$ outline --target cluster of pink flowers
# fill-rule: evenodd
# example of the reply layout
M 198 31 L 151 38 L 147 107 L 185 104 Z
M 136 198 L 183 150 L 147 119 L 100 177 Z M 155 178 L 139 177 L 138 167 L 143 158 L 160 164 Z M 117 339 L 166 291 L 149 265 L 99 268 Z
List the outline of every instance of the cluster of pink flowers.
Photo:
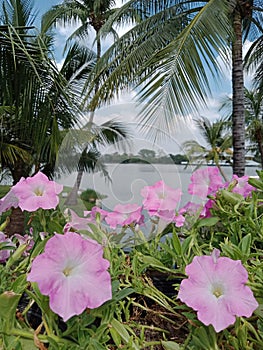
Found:
M 31 270 L 27 278 L 28 281 L 37 283 L 40 290 L 43 295 L 48 295 L 50 299 L 50 308 L 59 315 L 66 321 L 73 316 L 81 314 L 86 308 L 96 308 L 111 298 L 111 279 L 108 271 L 109 265 L 109 261 L 103 258 L 103 247 L 95 241 L 83 237 L 77 233 L 73 232 L 66 232 L 63 234 L 56 234 L 49 239 L 45 247 L 45 251 L 34 259 L 32 265 Z M 39 172 L 35 176 L 20 180 L 0 202 L 0 213 L 8 210 L 12 207 L 19 207 L 23 210 L 31 212 L 35 211 L 41 208 L 46 209 L 56 208 L 59 202 L 58 194 L 62 191 L 63 186 L 49 180 L 43 173 Z M 28 235 L 23 236 L 15 234 L 13 238 L 20 244 L 25 244 L 25 254 L 29 248 L 30 250 L 34 243 L 32 237 Z M 0 252 L 0 262 L 5 262 L 8 258 L 10 254 L 10 250 L 3 248 Z M 0 231 L 0 242 L 15 247 L 11 239 L 8 238 Z M 87 228 L 85 219 L 81 222 L 78 216 L 77 229 Z M 74 211 L 71 214 L 74 222 Z
M 231 192 L 238 193 L 245 197 L 249 196 L 254 189 L 255 188 L 248 183 L 249 176 L 244 176 L 239 178 L 237 175 L 233 175 L 233 176 L 230 182 L 223 182 L 219 171 L 217 167 L 208 167 L 206 168 L 198 169 L 192 174 L 191 178 L 191 182 L 188 188 L 189 193 L 198 197 L 202 199 L 207 199 L 208 196 L 214 196 L 218 190 L 222 189 L 227 188 L 231 185 Z
M 0 231 L 0 263 L 5 263 L 8 259 L 9 258 L 11 253 L 17 248 L 22 245 L 24 245 L 24 250 L 23 255 L 26 256 L 28 255 L 34 244 L 34 241 L 32 235 L 27 234 L 23 236 L 22 236 L 18 234 L 14 234 L 11 238 L 7 237 L 4 233 Z
M 210 216 L 210 210 L 214 203 L 213 199 L 209 199 L 201 206 L 191 202 L 186 204 L 183 208 L 179 208 L 182 194 L 181 190 L 172 188 L 168 186 L 162 181 L 158 181 L 153 186 L 146 186 L 140 191 L 143 198 L 142 205 L 134 204 L 116 205 L 113 211 L 109 212 L 95 206 L 90 212 L 85 212 L 85 218 L 81 218 L 71 209 L 71 219 L 65 227 L 65 232 L 69 231 L 71 227 L 77 230 L 90 230 L 88 223 L 96 223 L 96 215 L 99 213 L 101 221 L 104 220 L 111 229 L 133 225 L 142 225 L 147 218 L 145 216 L 158 218 L 166 224 L 173 223 L 178 227 L 183 226 L 185 221 L 184 214 L 194 210 L 199 211 L 201 216 Z M 45 209 L 49 209 L 56 208 L 59 202 L 58 194 L 62 192 L 63 186 L 53 181 L 51 181 L 42 173 L 40 172 L 35 175 L 26 179 L 22 178 L 9 192 L 5 197 L 0 200 L 0 213 L 6 211 L 12 207 L 19 207 L 23 210 L 31 212 L 35 211 L 40 208 Z M 249 185 L 247 176 L 240 178 L 234 175 L 230 183 L 223 183 L 218 168 L 214 167 L 210 167 L 203 169 L 199 169 L 194 172 L 191 177 L 191 182 L 188 188 L 188 192 L 204 200 L 208 196 L 215 195 L 220 188 L 226 188 L 232 183 L 232 191 L 240 194 L 245 197 L 251 194 L 253 187 Z
M 210 209 L 214 207 L 214 199 L 217 193 L 221 189 L 229 189 L 231 192 L 240 194 L 245 198 L 251 195 L 252 191 L 256 189 L 248 183 L 249 176 L 238 177 L 234 174 L 230 182 L 223 182 L 222 178 L 219 171 L 217 167 L 208 167 L 206 168 L 198 169 L 192 174 L 191 178 L 191 182 L 188 187 L 188 192 L 193 195 L 204 201 L 204 203 L 199 205 L 195 203 L 191 202 L 187 203 L 180 211 L 189 212 L 189 210 L 193 212 L 199 212 L 200 217 L 210 217 L 211 215 Z
M 182 208 L 178 208 L 182 194 L 180 189 L 174 189 L 165 185 L 161 180 L 153 185 L 144 187 L 141 192 L 143 199 L 142 206 L 136 204 L 116 205 L 112 212 L 95 207 L 82 218 L 70 209 L 70 219 L 64 228 L 64 234 L 54 233 L 51 238 L 47 241 L 44 252 L 34 259 L 27 280 L 33 283 L 37 283 L 41 294 L 49 296 L 51 309 L 66 321 L 74 315 L 80 315 L 86 308 L 96 308 L 112 298 L 111 279 L 108 270 L 110 266 L 109 261 L 103 257 L 103 248 L 99 243 L 73 231 L 90 230 L 89 223 L 95 224 L 98 216 L 111 228 L 135 226 L 144 224 L 146 214 L 151 218 L 156 218 L 166 224 L 173 223 L 178 227 L 184 225 L 185 218 L 184 214 L 198 211 L 204 216 L 213 204 L 213 198 L 200 206 L 190 202 Z M 206 325 L 212 324 L 217 333 L 234 323 L 237 316 L 244 316 L 249 317 L 259 305 L 249 287 L 245 285 L 248 279 L 247 272 L 240 262 L 224 257 L 219 257 L 219 252 L 216 248 L 211 256 L 196 256 L 186 268 L 187 279 L 183 280 L 180 286 L 178 298 L 196 311 L 198 319 Z M 43 174 L 39 172 L 35 176 L 20 180 L 0 202 L 0 213 L 8 210 L 12 207 L 17 207 L 30 212 L 40 209 L 55 209 L 59 202 L 59 194 L 62 190 L 63 186 L 51 181 Z M 253 187 L 248 184 L 248 177 L 239 178 L 234 175 L 230 183 L 223 183 L 217 168 L 198 169 L 192 176 L 189 188 L 189 193 L 197 196 L 203 200 L 209 196 L 215 196 L 216 192 L 221 188 L 231 187 L 232 191 L 241 194 L 245 197 L 251 195 Z M 23 236 L 15 235 L 16 243 L 25 244 L 29 250 L 34 244 L 31 236 Z M 0 231 L 0 244 L 4 247 L 8 245 L 12 246 L 13 242 Z M 6 261 L 11 253 L 9 249 L 1 249 L 0 254 L 0 262 Z
M 76 230 L 80 229 L 89 231 L 89 223 L 96 223 L 96 214 L 100 214 L 100 220 L 105 222 L 111 229 L 115 229 L 119 227 L 125 227 L 139 225 L 143 225 L 147 219 L 146 215 L 151 218 L 154 217 L 164 221 L 166 225 L 173 222 L 178 228 L 184 224 L 185 219 L 182 214 L 184 211 L 177 210 L 180 202 L 182 193 L 180 189 L 174 189 L 168 186 L 163 181 L 159 181 L 151 186 L 146 186 L 140 191 L 143 198 L 142 205 L 134 204 L 119 204 L 115 206 L 113 211 L 110 212 L 94 206 L 91 211 L 85 211 L 85 218 L 78 217 L 76 213 L 72 210 L 70 210 L 71 218 L 64 228 L 67 232 L 71 228 Z

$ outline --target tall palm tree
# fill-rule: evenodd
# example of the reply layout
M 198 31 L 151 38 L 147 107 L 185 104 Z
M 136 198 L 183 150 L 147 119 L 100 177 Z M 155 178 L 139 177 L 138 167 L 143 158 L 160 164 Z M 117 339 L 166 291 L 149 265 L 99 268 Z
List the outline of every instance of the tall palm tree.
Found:
M 112 16 L 112 21 L 116 21 L 128 8 L 140 6 L 141 11 L 148 14 L 143 22 L 134 27 L 112 46 L 103 56 L 96 68 L 94 84 L 100 83 L 101 87 L 98 91 L 92 102 L 96 104 L 102 103 L 125 86 L 134 84 L 138 87 L 140 101 L 148 102 L 141 115 L 141 121 L 146 125 L 159 124 L 161 128 L 171 128 L 171 124 L 176 120 L 178 115 L 186 114 L 204 105 L 210 86 L 210 80 L 217 79 L 220 68 L 218 64 L 218 55 L 229 63 L 229 56 L 227 48 L 230 48 L 232 60 L 233 104 L 232 132 L 233 136 L 233 172 L 240 176 L 244 175 L 245 169 L 245 129 L 242 42 L 251 33 L 257 36 L 262 31 L 259 13 L 263 11 L 262 0 L 219 0 L 196 1 L 190 0 L 158 1 L 153 0 L 149 2 L 130 0 Z M 208 72 L 212 75 L 212 79 L 208 76 Z
M 112 25 L 108 28 L 107 32 L 100 33 L 101 29 L 105 24 L 110 16 L 116 11 L 114 0 L 97 0 L 93 1 L 87 0 L 67 0 L 62 3 L 53 7 L 43 16 L 42 23 L 42 27 L 46 30 L 59 24 L 67 25 L 72 22 L 79 23 L 79 27 L 75 31 L 68 39 L 67 42 L 69 42 L 73 39 L 83 41 L 88 38 L 92 29 L 95 31 L 96 53 L 96 62 L 101 58 L 101 39 L 111 33 L 114 37 L 118 37 Z M 97 149 L 97 145 L 103 140 L 106 142 L 117 143 L 125 137 L 128 138 L 128 130 L 124 128 L 121 124 L 111 121 L 101 126 L 100 136 L 95 138 L 96 141 L 84 147 L 80 161 L 78 165 L 78 172 L 76 180 L 72 190 L 66 202 L 69 204 L 75 204 L 77 200 L 77 195 L 84 171 L 88 169 L 81 160 L 90 160 L 89 165 L 96 160 L 95 155 L 99 158 L 100 154 Z M 89 121 L 86 126 L 87 127 L 94 132 L 97 127 L 94 123 L 95 108 L 89 107 Z M 95 85 L 91 94 L 96 94 L 98 88 L 98 84 Z M 97 168 L 102 166 L 97 158 Z M 90 78 L 85 80 L 89 82 Z M 108 137 L 105 139 L 105 134 Z
M 11 171 L 15 184 L 23 176 L 28 176 L 34 165 L 35 171 L 39 170 L 40 166 L 51 161 L 55 154 L 59 143 L 59 128 L 70 128 L 76 123 L 78 115 L 72 111 L 73 106 L 78 109 L 74 99 L 74 95 L 69 93 L 68 85 L 65 79 L 59 73 L 49 57 L 49 52 L 41 37 L 34 32 L 32 27 L 28 27 L 28 19 L 32 19 L 31 10 L 31 1 L 25 0 L 18 0 L 11 2 L 3 1 L 1 12 L 1 20 L 6 22 L 0 27 L 0 77 L 2 83 L 0 89 L 0 106 L 4 108 L 8 107 L 12 108 L 12 113 L 2 115 L 5 136 L 6 140 L 31 154 L 31 162 L 25 162 L 19 158 L 16 162 L 4 163 Z
M 96 52 L 97 60 L 101 57 L 101 39 L 100 30 L 106 22 L 109 17 L 114 11 L 113 6 L 115 6 L 115 1 L 113 0 L 74 0 L 66 0 L 62 3 L 54 6 L 43 16 L 42 23 L 42 27 L 46 30 L 61 23 L 65 26 L 72 22 L 79 23 L 79 27 L 74 31 L 68 39 L 68 43 L 71 39 L 85 41 L 90 35 L 91 28 L 95 31 Z M 91 108 L 89 121 L 92 123 L 94 118 L 94 114 L 95 110 Z M 111 27 L 108 34 L 110 33 L 116 36 L 115 30 Z M 96 84 L 94 91 L 96 92 L 98 88 Z
M 183 147 L 191 163 L 197 164 L 199 166 L 205 163 L 211 164 L 211 160 L 215 166 L 217 166 L 221 174 L 225 181 L 227 181 L 226 176 L 222 169 L 221 165 L 221 161 L 225 159 L 226 155 L 231 159 L 232 153 L 230 148 L 232 145 L 232 135 L 228 132 L 229 128 L 228 123 L 225 119 L 219 119 L 214 122 L 210 122 L 208 118 L 202 117 L 195 120 L 197 126 L 207 145 L 205 146 L 194 140 L 191 140 L 184 142 Z
M 34 17 L 32 13 L 32 0 L 14 0 L 12 1 L 2 1 L 0 11 L 0 82 L 0 107 L 6 112 L 1 114 L 1 150 L 9 148 L 9 157 L 2 157 L 3 153 L 1 151 L 1 169 L 9 169 L 12 176 L 14 184 L 18 182 L 22 176 L 26 177 L 39 170 L 45 171 L 49 176 L 61 142 L 61 130 L 75 126 L 79 117 L 76 95 L 70 92 L 70 86 L 64 77 L 59 73 L 51 60 L 49 50 L 45 43 L 45 37 L 38 35 L 32 26 Z M 10 219 L 10 223 L 7 227 L 9 235 L 15 232 L 23 234 L 24 228 L 23 222 L 25 218 L 19 208 L 13 210 Z M 16 151 L 11 158 L 10 149 Z

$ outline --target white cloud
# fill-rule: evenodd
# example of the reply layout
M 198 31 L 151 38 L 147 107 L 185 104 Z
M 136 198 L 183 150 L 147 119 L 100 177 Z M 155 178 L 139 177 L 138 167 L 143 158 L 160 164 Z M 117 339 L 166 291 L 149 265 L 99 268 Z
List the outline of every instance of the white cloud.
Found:
M 117 119 L 123 122 L 126 127 L 133 133 L 133 144 L 130 152 L 134 154 L 143 148 L 154 149 L 155 151 L 162 152 L 165 154 L 174 153 L 172 154 L 183 153 L 182 143 L 188 140 L 195 140 L 202 143 L 202 138 L 190 114 L 184 120 L 179 117 L 178 122 L 171 132 L 171 130 L 162 130 L 164 137 L 154 141 L 148 137 L 145 133 L 141 131 L 141 126 L 138 121 L 137 117 L 140 109 L 128 93 L 124 93 L 119 100 L 96 111 L 94 120 L 97 124 L 101 124 L 107 120 L 112 119 Z M 117 150 L 112 146 L 102 150 L 103 153 L 112 153 Z M 154 124 L 148 127 L 154 129 Z

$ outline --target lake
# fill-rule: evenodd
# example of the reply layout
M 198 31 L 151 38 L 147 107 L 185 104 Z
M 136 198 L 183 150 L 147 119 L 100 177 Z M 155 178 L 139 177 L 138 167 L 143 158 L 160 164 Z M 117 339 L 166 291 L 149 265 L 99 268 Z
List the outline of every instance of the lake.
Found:
M 105 178 L 98 173 L 94 174 L 84 174 L 81 185 L 81 190 L 91 188 L 108 197 L 102 200 L 102 206 L 112 211 L 116 204 L 123 204 L 142 203 L 142 197 L 140 194 L 141 189 L 145 186 L 152 185 L 157 181 L 162 180 L 169 186 L 173 188 L 181 188 L 183 193 L 180 205 L 180 207 L 192 199 L 197 203 L 197 199 L 188 193 L 187 191 L 191 175 L 195 168 L 194 166 L 188 166 L 186 169 L 184 165 L 168 164 L 108 164 L 107 169 L 112 180 L 111 182 L 105 180 Z M 69 176 L 56 181 L 67 186 L 73 186 L 77 175 L 76 171 Z M 246 175 L 252 176 L 256 176 L 257 167 L 246 167 Z M 228 166 L 221 167 L 229 179 L 232 177 L 232 168 Z

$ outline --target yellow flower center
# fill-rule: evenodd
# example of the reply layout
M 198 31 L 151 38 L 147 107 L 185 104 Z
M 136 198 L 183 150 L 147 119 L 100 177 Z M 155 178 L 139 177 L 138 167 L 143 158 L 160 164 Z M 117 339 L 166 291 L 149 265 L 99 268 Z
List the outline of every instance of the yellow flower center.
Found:
M 224 294 L 224 289 L 222 285 L 218 283 L 217 283 L 213 285 L 212 288 L 212 292 L 215 297 L 218 298 Z
M 41 188 L 36 188 L 34 192 L 36 196 L 42 196 L 43 194 L 43 190 L 39 189 Z
M 63 273 L 66 277 L 69 276 L 72 270 L 72 268 L 70 267 L 66 267 L 63 271 Z

